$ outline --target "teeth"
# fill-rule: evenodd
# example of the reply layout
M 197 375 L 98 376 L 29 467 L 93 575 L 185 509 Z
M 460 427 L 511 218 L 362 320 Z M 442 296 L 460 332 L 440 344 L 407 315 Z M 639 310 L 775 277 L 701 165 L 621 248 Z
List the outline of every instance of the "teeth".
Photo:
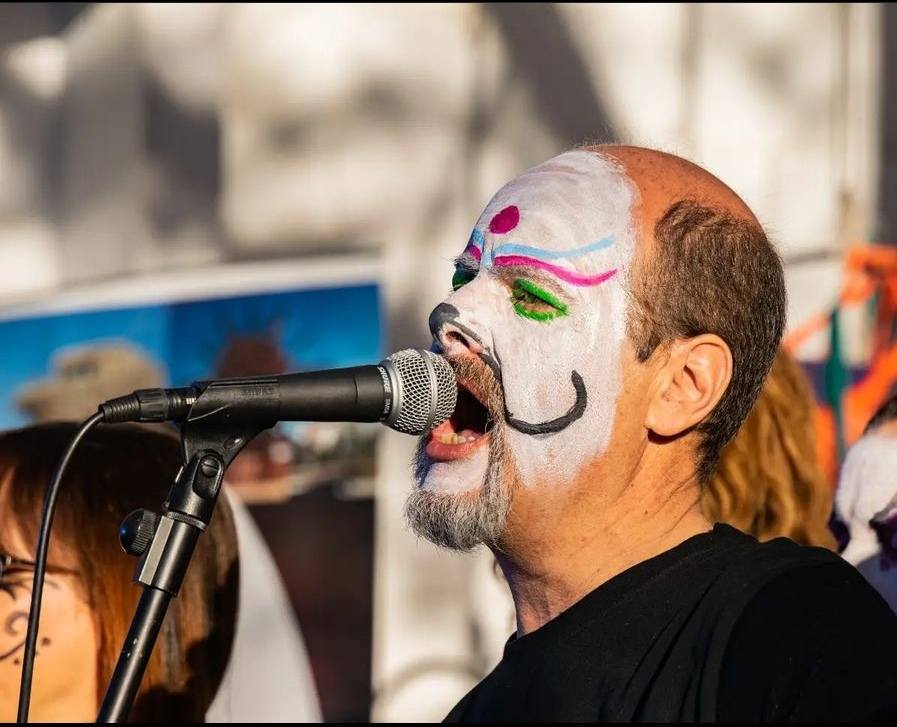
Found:
M 447 433 L 439 436 L 438 439 L 439 442 L 445 444 L 457 445 L 472 442 L 476 440 L 476 437 L 472 436 L 465 436 L 454 433 Z

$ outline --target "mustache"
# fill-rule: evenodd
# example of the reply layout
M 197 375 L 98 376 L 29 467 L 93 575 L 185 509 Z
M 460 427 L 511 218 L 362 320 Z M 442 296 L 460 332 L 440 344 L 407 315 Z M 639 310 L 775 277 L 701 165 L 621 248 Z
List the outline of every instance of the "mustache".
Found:
M 506 412 L 504 392 L 499 378 L 494 371 L 493 367 L 478 357 L 467 356 L 459 357 L 444 357 L 452 369 L 460 386 L 467 389 L 480 403 L 487 411 L 491 420 L 496 423 L 504 421 Z

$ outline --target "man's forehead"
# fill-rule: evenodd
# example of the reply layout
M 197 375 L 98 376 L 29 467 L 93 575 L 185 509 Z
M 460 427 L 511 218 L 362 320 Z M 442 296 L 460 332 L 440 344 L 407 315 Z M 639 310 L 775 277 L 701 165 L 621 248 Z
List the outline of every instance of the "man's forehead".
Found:
M 633 187 L 626 176 L 614 162 L 590 151 L 572 151 L 562 154 L 524 172 L 506 184 L 490 201 L 476 225 L 477 232 L 486 238 L 493 237 L 496 244 L 510 240 L 551 249 L 562 249 L 594 242 L 631 226 Z

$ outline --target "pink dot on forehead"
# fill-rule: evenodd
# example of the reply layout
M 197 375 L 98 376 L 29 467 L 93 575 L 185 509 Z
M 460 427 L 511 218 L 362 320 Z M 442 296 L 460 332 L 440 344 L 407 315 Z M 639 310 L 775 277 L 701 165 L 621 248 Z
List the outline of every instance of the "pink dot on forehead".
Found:
M 504 234 L 514 229 L 519 224 L 519 211 L 516 206 L 512 205 L 503 209 L 494 216 L 489 224 L 489 231 L 494 234 Z

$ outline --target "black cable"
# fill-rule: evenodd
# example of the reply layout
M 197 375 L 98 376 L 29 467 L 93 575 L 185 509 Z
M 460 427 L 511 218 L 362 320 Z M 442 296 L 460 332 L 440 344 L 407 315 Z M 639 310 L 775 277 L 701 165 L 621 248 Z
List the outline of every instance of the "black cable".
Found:
M 70 459 L 79 442 L 91 428 L 104 419 L 103 413 L 97 412 L 83 423 L 62 456 L 46 493 L 41 518 L 36 552 L 32 593 L 25 645 L 23 652 L 17 723 L 26 723 L 28 719 L 35 653 L 39 626 L 42 591 L 46 568 L 49 540 L 56 501 L 63 475 Z

